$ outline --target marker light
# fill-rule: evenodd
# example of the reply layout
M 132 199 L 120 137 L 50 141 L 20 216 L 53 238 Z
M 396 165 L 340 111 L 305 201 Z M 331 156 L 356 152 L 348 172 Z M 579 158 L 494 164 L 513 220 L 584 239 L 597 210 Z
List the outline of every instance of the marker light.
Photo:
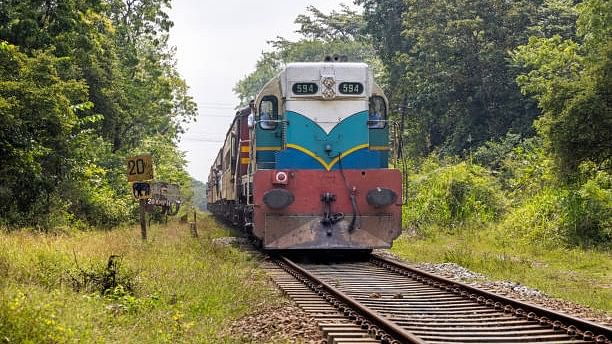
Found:
M 279 171 L 274 174 L 273 184 L 287 185 L 288 183 L 288 176 L 286 172 L 282 171 Z
M 335 86 L 335 81 L 333 77 L 323 77 L 321 81 L 322 85 L 326 87 L 327 88 L 333 88 L 334 84 Z

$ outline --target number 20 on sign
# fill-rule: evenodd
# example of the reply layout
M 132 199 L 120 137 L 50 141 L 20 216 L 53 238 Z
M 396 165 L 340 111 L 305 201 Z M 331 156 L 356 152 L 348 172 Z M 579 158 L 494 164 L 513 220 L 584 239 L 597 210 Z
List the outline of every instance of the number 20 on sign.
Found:
M 131 157 L 127 159 L 127 168 L 128 182 L 144 181 L 153 179 L 153 167 L 152 158 L 150 154 L 138 155 L 140 156 Z

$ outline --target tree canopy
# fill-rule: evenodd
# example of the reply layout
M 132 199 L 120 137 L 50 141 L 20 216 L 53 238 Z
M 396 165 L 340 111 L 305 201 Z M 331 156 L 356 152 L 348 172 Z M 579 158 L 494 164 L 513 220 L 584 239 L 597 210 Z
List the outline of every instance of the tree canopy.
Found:
M 376 54 L 362 32 L 364 23 L 362 16 L 346 6 L 342 6 L 341 11 L 333 11 L 328 14 L 323 13 L 311 5 L 307 14 L 299 15 L 295 21 L 301 27 L 297 31 L 302 37 L 294 42 L 281 37 L 269 42 L 272 51 L 262 53 L 257 62 L 255 70 L 239 81 L 234 88 L 234 92 L 240 97 L 242 103 L 245 104 L 256 95 L 266 82 L 275 76 L 287 62 L 312 62 L 323 61 L 325 56 L 337 54 L 347 56 L 349 60 L 354 62 L 365 61 L 375 65 L 379 64 Z
M 130 210 L 129 193 L 124 175 L 124 159 L 132 153 L 153 152 L 158 166 L 158 176 L 188 184 L 189 180 L 184 168 L 185 161 L 176 149 L 175 142 L 185 123 L 194 118 L 196 107 L 174 66 L 173 52 L 167 45 L 168 31 L 172 24 L 166 12 L 170 0 L 75 0 L 58 2 L 35 0 L 10 0 L 0 3 L 0 124 L 0 205 L 1 221 L 5 223 L 40 226 L 60 225 L 73 218 L 86 224 L 113 225 L 126 220 Z
M 608 1 L 588 0 L 577 6 L 578 15 L 577 26 L 578 37 L 565 39 L 559 35 L 548 37 L 532 37 L 527 44 L 514 49 L 512 56 L 515 63 L 524 68 L 524 72 L 519 75 L 516 80 L 524 94 L 534 97 L 543 114 L 536 122 L 536 126 L 555 155 L 563 174 L 572 176 L 582 162 L 591 161 L 612 170 L 612 143 L 610 137 L 612 130 L 612 109 L 610 105 L 610 98 L 612 67 L 612 29 L 609 24 L 612 20 L 612 4 Z

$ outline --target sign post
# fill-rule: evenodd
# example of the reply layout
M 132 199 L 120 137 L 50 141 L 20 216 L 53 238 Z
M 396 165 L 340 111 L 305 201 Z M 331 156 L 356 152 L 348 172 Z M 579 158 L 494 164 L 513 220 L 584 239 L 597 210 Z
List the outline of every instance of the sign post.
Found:
M 147 229 L 145 215 L 145 208 L 146 200 L 142 199 L 139 200 L 140 205 L 139 214 L 140 212 L 140 216 L 141 236 L 142 240 L 147 240 Z
M 147 240 L 147 232 L 145 214 L 145 207 L 146 201 L 150 196 L 151 192 L 149 183 L 143 183 L 141 182 L 153 179 L 153 166 L 151 154 L 144 154 L 138 156 L 127 158 L 127 170 L 128 182 L 133 182 L 132 186 L 132 190 L 135 198 L 139 199 L 140 213 L 141 236 L 142 240 Z
M 193 223 L 190 224 L 190 228 L 192 237 L 196 238 L 198 237 L 197 226 L 197 220 L 196 211 L 194 207 L 193 212 L 193 219 L 194 219 Z

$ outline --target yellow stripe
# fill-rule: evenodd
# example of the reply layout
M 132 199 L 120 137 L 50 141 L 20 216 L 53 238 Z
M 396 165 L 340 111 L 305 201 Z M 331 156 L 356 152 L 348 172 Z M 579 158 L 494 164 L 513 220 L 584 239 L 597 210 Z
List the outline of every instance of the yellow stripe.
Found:
M 314 153 L 307 149 L 301 146 L 293 144 L 287 144 L 287 148 L 293 148 L 306 154 L 313 158 L 323 165 L 328 171 L 339 161 L 340 157 L 334 158 L 328 165 L 324 160 Z M 343 158 L 360 149 L 368 147 L 368 144 L 362 144 L 351 148 L 343 153 L 342 151 L 341 157 Z
M 321 158 L 314 153 L 307 149 L 301 146 L 293 144 L 287 144 L 288 149 L 289 148 L 293 148 L 306 154 L 313 158 L 319 162 L 328 170 L 330 169 L 328 164 Z
M 281 147 L 279 146 L 260 146 L 255 148 L 257 149 L 255 150 L 260 151 L 280 151 L 281 149 Z
M 241 146 L 241 149 L 240 149 L 242 153 L 248 153 L 249 151 L 249 146 L 243 146 L 245 145 Z
M 240 161 L 241 164 L 248 164 L 250 162 L 250 158 L 246 157 L 245 158 L 241 158 Z
M 369 148 L 370 150 L 379 151 L 386 151 L 390 149 L 388 146 L 370 146 Z

